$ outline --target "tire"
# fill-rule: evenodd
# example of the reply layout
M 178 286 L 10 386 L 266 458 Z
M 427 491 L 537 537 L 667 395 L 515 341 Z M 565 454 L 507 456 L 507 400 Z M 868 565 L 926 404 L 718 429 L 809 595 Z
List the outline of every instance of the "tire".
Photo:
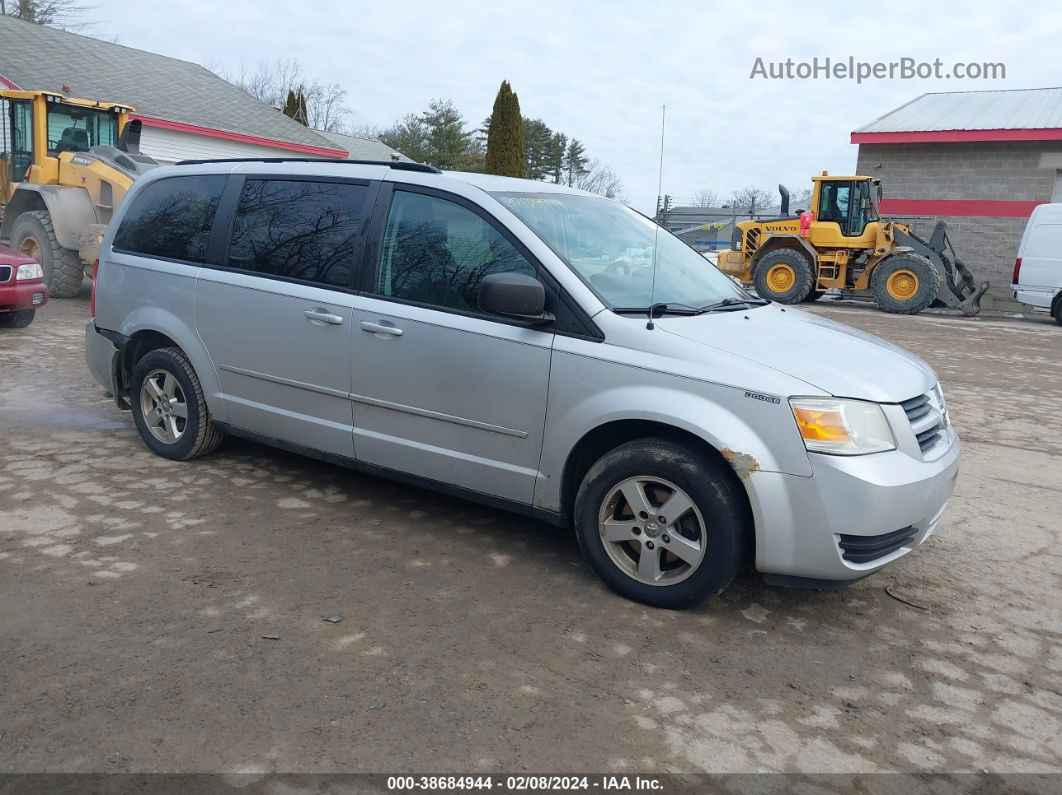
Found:
M 723 470 L 725 466 L 683 445 L 655 437 L 630 441 L 608 452 L 591 467 L 583 479 L 575 501 L 574 520 L 578 542 L 588 564 L 611 590 L 630 599 L 660 608 L 680 609 L 694 606 L 722 592 L 742 566 L 748 537 L 742 493 L 732 474 Z M 673 508 L 663 524 L 652 515 L 639 515 L 623 494 L 634 493 L 651 514 L 668 510 L 667 497 L 685 496 L 689 501 L 689 509 Z M 674 555 L 670 549 L 680 549 L 685 559 L 696 560 L 696 565 Z M 644 555 L 649 555 L 643 580 L 641 564 Z M 611 533 L 612 541 L 606 541 L 602 534 Z M 643 484 L 631 492 L 631 484 Z
M 69 298 L 77 296 L 82 287 L 84 272 L 77 250 L 64 248 L 58 242 L 49 212 L 40 210 L 23 213 L 15 220 L 11 237 L 12 248 L 35 258 L 42 267 L 45 282 L 53 298 Z
M 827 291 L 823 290 L 815 290 L 813 289 L 804 300 L 809 303 L 817 301 L 825 295 Z
M 1062 326 L 1062 298 L 1056 301 L 1053 314 L 1055 321 L 1058 325 Z
M 804 301 L 813 289 L 816 281 L 812 265 L 805 253 L 792 249 L 779 249 L 766 255 L 756 263 L 754 270 L 754 283 L 759 297 L 786 304 L 796 304 Z
M 29 326 L 34 320 L 36 310 L 31 309 L 11 312 L 0 313 L 0 328 L 24 328 Z
M 180 349 L 171 347 L 148 352 L 134 366 L 131 382 L 130 401 L 134 421 L 143 441 L 155 454 L 174 460 L 189 460 L 203 456 L 215 450 L 225 436 L 215 428 L 210 418 L 199 379 L 186 356 Z M 157 411 L 157 407 L 163 405 L 163 395 L 169 398 L 170 411 Z M 155 386 L 146 385 L 147 380 Z
M 877 265 L 871 278 L 871 289 L 877 304 L 883 311 L 898 314 L 917 314 L 933 304 L 936 299 L 940 282 L 938 270 L 927 258 L 912 252 L 889 257 Z

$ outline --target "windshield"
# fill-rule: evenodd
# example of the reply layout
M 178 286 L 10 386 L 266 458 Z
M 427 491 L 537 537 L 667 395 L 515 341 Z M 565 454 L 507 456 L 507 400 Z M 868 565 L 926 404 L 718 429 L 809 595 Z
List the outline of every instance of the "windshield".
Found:
M 47 113 L 47 147 L 50 154 L 54 155 L 65 151 L 76 152 L 87 152 L 91 146 L 102 145 L 116 146 L 118 135 L 118 119 L 116 113 L 68 105 L 61 103 L 49 103 Z
M 745 300 L 750 296 L 703 257 L 665 229 L 659 228 L 656 259 L 655 294 L 653 290 L 653 254 L 655 223 L 618 202 L 603 198 L 559 193 L 522 193 L 494 192 L 493 196 L 524 221 L 612 310 L 648 308 L 651 304 L 673 304 L 691 308 L 698 308 L 729 299 Z

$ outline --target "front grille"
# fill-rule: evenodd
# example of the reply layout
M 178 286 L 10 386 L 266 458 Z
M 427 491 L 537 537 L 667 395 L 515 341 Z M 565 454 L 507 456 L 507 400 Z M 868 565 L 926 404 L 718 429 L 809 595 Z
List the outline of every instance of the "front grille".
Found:
M 0 283 L 8 281 L 11 277 L 12 273 L 12 267 L 9 265 L 0 265 Z
M 908 526 L 899 530 L 877 536 L 864 536 L 839 534 L 839 543 L 843 559 L 853 563 L 867 563 L 892 553 L 913 541 L 918 532 L 914 527 Z
M 901 402 L 921 450 L 924 454 L 942 440 L 946 431 L 944 406 L 942 398 L 936 390 Z

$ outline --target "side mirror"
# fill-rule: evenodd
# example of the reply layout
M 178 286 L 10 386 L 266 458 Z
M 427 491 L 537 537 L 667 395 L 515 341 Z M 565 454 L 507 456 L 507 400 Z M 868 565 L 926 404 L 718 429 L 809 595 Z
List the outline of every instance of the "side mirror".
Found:
M 555 320 L 552 314 L 545 311 L 545 288 L 539 280 L 525 274 L 509 272 L 486 275 L 481 281 L 478 291 L 478 307 L 486 312 L 524 321 L 533 325 L 544 325 Z

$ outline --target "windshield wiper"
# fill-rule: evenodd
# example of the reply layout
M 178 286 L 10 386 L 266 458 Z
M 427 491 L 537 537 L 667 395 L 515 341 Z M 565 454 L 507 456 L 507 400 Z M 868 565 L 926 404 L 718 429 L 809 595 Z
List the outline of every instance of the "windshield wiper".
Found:
M 761 298 L 750 298 L 747 299 L 733 298 L 728 298 L 721 301 L 703 306 L 698 309 L 698 313 L 714 312 L 719 311 L 739 311 L 750 308 L 754 306 L 762 306 L 771 302 Z
M 664 315 L 694 315 L 699 314 L 701 310 L 687 305 L 676 303 L 656 303 L 649 307 L 625 307 L 613 308 L 613 313 L 626 315 L 629 314 L 644 315 L 651 318 L 660 317 Z

